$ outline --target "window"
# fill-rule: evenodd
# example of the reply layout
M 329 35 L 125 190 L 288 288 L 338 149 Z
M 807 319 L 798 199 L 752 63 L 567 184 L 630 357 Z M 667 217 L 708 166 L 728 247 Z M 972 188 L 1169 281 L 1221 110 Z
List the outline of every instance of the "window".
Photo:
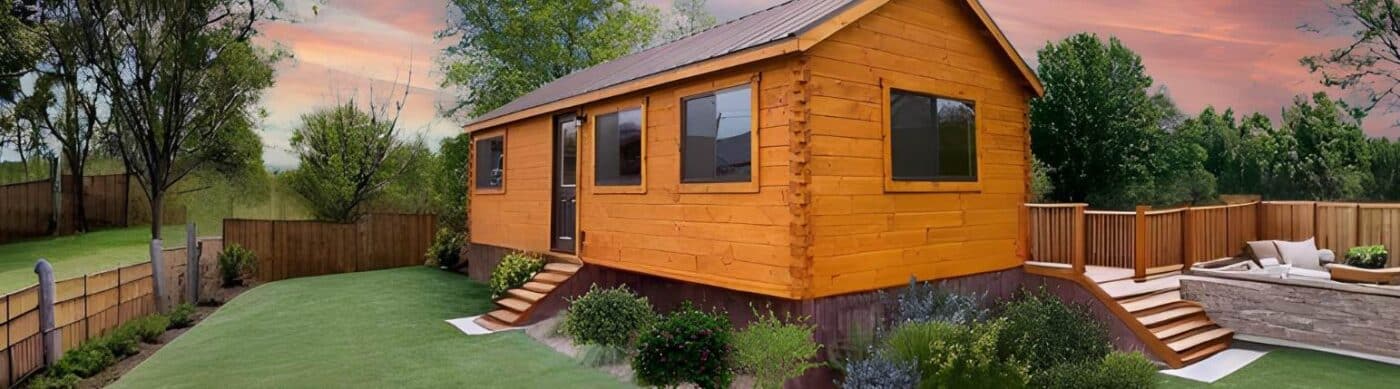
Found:
M 640 108 L 634 108 L 613 113 L 596 116 L 594 142 L 595 184 L 601 186 L 625 186 L 641 184 L 643 159 L 642 152 L 642 113 Z
M 476 159 L 475 170 L 476 189 L 502 189 L 504 181 L 504 136 L 496 136 L 477 140 L 475 146 Z
M 682 181 L 690 183 L 697 182 L 746 182 L 751 181 L 753 153 L 752 147 L 753 113 L 751 87 L 746 85 L 686 98 L 682 102 Z
M 889 103 L 891 176 L 894 181 L 977 181 L 975 112 L 973 103 L 897 90 L 891 90 Z

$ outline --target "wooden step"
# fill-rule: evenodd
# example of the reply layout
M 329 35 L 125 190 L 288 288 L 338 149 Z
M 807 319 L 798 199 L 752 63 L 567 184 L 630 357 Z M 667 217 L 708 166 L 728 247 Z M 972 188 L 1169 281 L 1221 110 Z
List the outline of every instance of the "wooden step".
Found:
M 1200 329 L 1215 326 L 1215 323 L 1205 316 L 1199 316 L 1192 318 L 1188 318 L 1164 325 L 1151 332 L 1159 339 L 1168 339 L 1173 337 Z
M 1122 300 L 1127 298 L 1141 296 L 1180 289 L 1179 276 L 1172 276 L 1139 283 L 1133 280 L 1124 280 L 1105 283 L 1098 286 L 1114 300 Z
M 545 273 L 536 274 L 532 281 L 539 282 L 548 283 L 557 285 L 565 281 L 569 278 L 569 275 L 560 274 L 560 273 L 545 272 Z
M 1233 331 L 1225 328 L 1218 328 L 1202 332 L 1168 343 L 1168 346 L 1173 350 L 1179 353 L 1205 344 L 1209 342 L 1225 339 L 1233 335 Z
M 1187 353 L 1181 356 L 1182 363 L 1188 365 L 1209 357 L 1215 354 L 1228 349 L 1230 343 L 1226 342 L 1219 342 Z
M 506 324 L 513 325 L 521 319 L 522 315 L 519 313 L 504 309 L 497 309 L 488 313 L 487 316 Z
M 545 297 L 544 293 L 537 292 L 525 289 L 516 288 L 518 289 L 512 289 L 507 291 L 506 295 L 532 303 L 534 303 Z
M 1182 300 L 1177 301 L 1158 306 L 1145 309 L 1132 313 L 1133 316 L 1140 318 L 1150 316 L 1154 314 L 1184 307 L 1198 307 L 1205 308 L 1200 304 L 1192 301 Z
M 553 284 L 539 282 L 535 282 L 531 281 L 533 282 L 528 282 L 522 286 L 522 289 L 542 294 L 546 294 L 553 290 L 557 286 Z
M 1186 317 L 1204 313 L 1202 307 L 1190 305 L 1172 308 L 1164 311 L 1158 312 L 1143 316 L 1139 316 L 1138 319 L 1144 326 L 1152 327 Z
M 492 317 L 483 315 L 475 320 L 473 322 L 482 327 L 492 331 L 498 331 L 511 328 L 513 327 L 506 323 L 504 323 Z
M 495 303 L 498 305 L 512 310 L 516 312 L 526 312 L 533 306 L 530 302 L 520 299 L 512 297 L 500 298 Z
M 544 265 L 544 271 L 549 272 L 561 273 L 564 274 L 571 275 L 577 272 L 581 267 L 580 265 L 568 263 L 555 262 Z
M 1183 301 L 1178 290 L 1173 290 L 1126 300 L 1119 302 L 1126 311 L 1134 313 L 1164 306 L 1179 301 Z

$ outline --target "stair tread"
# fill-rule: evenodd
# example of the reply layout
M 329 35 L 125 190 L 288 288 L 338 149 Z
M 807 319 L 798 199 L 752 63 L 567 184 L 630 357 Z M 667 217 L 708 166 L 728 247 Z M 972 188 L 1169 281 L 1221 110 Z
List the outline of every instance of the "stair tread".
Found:
M 1175 323 L 1165 325 L 1158 329 L 1152 332 L 1158 339 L 1167 339 L 1199 329 L 1215 325 L 1215 323 L 1209 319 L 1204 317 L 1193 318 L 1195 319 L 1180 320 Z
M 1192 305 L 1193 306 L 1182 306 L 1151 314 L 1137 317 L 1144 326 L 1151 327 L 1185 317 L 1203 313 L 1204 311 L 1201 307 Z
M 521 288 L 511 289 L 507 291 L 507 295 L 532 303 L 536 302 L 545 297 L 544 293 L 529 290 Z
M 531 281 L 522 286 L 521 288 L 529 291 L 543 294 L 548 293 L 553 290 L 557 286 L 553 284 L 539 282 L 535 282 Z
M 502 298 L 496 301 L 497 305 L 519 312 L 527 312 L 533 305 L 529 302 L 518 298 L 510 297 Z
M 1125 280 L 1109 282 L 1099 285 L 1102 290 L 1112 298 L 1116 300 L 1145 295 L 1166 291 L 1176 290 L 1180 290 L 1180 276 L 1171 276 L 1169 277 L 1159 278 L 1140 283 L 1133 280 Z
M 1213 344 L 1181 356 L 1181 359 L 1184 364 L 1190 364 L 1209 357 L 1224 350 L 1228 349 L 1229 344 L 1225 342 L 1220 342 L 1222 343 Z
M 513 327 L 506 323 L 501 322 L 497 319 L 490 316 L 483 315 L 475 320 L 473 322 L 482 327 L 492 331 L 498 331 L 511 328 Z
M 513 325 L 519 321 L 522 316 L 521 314 L 505 309 L 499 309 L 489 312 L 487 315 L 505 324 Z
M 1124 309 L 1130 312 L 1139 312 L 1154 308 L 1161 307 L 1182 300 L 1179 290 L 1170 290 L 1127 301 L 1121 303 Z
M 563 273 L 570 274 L 577 272 L 581 267 L 580 265 L 568 263 L 554 262 L 545 265 L 544 270 L 546 271 Z
M 538 282 L 556 284 L 556 285 L 565 281 L 569 278 L 569 276 L 557 273 L 551 273 L 548 272 L 536 274 L 532 281 Z
M 1179 353 L 1196 347 L 1206 343 L 1232 335 L 1234 331 L 1224 328 L 1218 328 L 1202 332 L 1167 344 L 1173 350 Z

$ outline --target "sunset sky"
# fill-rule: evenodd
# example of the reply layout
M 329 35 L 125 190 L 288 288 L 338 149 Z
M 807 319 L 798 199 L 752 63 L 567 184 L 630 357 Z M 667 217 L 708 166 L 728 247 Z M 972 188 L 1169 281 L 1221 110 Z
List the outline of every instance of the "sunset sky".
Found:
M 1274 117 L 1294 96 L 1321 90 L 1316 78 L 1297 63 L 1300 56 L 1319 53 L 1344 41 L 1343 37 L 1318 35 L 1297 30 L 1304 23 L 1330 25 L 1331 17 L 1323 0 L 1220 1 L 1078 0 L 1035 1 L 983 0 L 990 13 L 1028 62 L 1035 66 L 1035 52 L 1046 43 L 1084 30 L 1118 37 L 1143 57 L 1150 75 L 1160 84 L 1166 85 L 1182 110 L 1193 115 L 1208 105 L 1229 106 L 1241 112 L 1262 112 Z M 288 1 L 288 9 L 299 21 L 268 23 L 262 30 L 264 43 L 276 42 L 294 53 L 295 59 L 279 64 L 277 85 L 266 93 L 263 104 L 270 115 L 264 123 L 265 159 L 272 168 L 294 167 L 296 159 L 287 152 L 287 140 L 301 113 L 356 96 L 363 100 L 372 88 L 381 100 L 397 78 L 400 87 L 412 68 L 412 89 L 401 121 L 409 133 L 421 134 L 435 145 L 438 139 L 458 133 L 462 123 L 437 115 L 437 103 L 451 101 L 455 96 L 438 88 L 440 78 L 433 60 L 448 43 L 433 36 L 447 22 L 448 6 L 445 0 L 425 1 L 327 0 L 313 15 L 310 0 Z M 778 3 L 774 0 L 710 0 L 711 11 L 724 21 Z M 1365 127 L 1371 135 L 1397 137 L 1400 133 L 1387 118 L 1372 117 Z M 645 0 L 662 8 L 669 7 L 669 0 Z

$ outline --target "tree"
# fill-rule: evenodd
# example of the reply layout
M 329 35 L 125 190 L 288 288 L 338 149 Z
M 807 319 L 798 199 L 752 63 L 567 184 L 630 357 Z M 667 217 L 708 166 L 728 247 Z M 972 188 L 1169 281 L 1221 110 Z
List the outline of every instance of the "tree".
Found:
M 439 156 L 438 171 L 432 178 L 436 200 L 440 206 L 439 220 L 441 225 L 454 231 L 460 233 L 466 232 L 467 186 L 467 161 L 470 155 L 471 139 L 469 134 L 460 134 L 442 140 L 439 149 Z
M 452 115 L 473 117 L 481 115 L 566 74 L 640 50 L 652 41 L 658 29 L 660 14 L 654 7 L 634 4 L 629 0 L 532 0 L 514 1 L 492 0 L 453 0 L 454 16 L 446 28 L 438 33 L 439 37 L 459 38 L 458 42 L 443 51 L 439 64 L 444 75 L 441 86 L 455 88 L 459 91 L 459 101 L 442 109 Z
M 1367 191 L 1371 200 L 1400 200 L 1400 142 L 1392 142 L 1386 138 L 1370 139 L 1367 144 L 1370 148 L 1372 181 L 1373 186 Z
M 144 190 L 155 220 L 161 219 L 168 189 L 192 172 L 225 156 L 245 154 L 221 140 L 235 138 L 247 140 L 247 136 L 229 134 L 249 130 L 262 91 L 274 84 L 272 65 L 283 53 L 260 49 L 250 44 L 259 22 L 274 18 L 273 13 L 281 8 L 279 0 L 68 0 L 44 4 L 45 18 L 81 27 L 79 45 L 80 61 L 93 68 L 95 85 L 110 99 L 111 141 Z M 161 238 L 160 223 L 152 223 L 152 238 Z M 225 161 L 236 165 L 247 160 Z
M 1364 111 L 1369 111 L 1378 106 L 1387 106 L 1392 112 L 1400 107 L 1400 7 L 1395 0 L 1352 0 L 1333 7 L 1332 12 L 1339 26 L 1351 31 L 1351 39 L 1344 45 L 1324 53 L 1301 58 L 1299 62 L 1313 73 L 1321 73 L 1322 85 L 1360 92 L 1366 100 L 1359 108 Z M 1322 33 L 1316 26 L 1303 25 L 1301 29 Z
M 708 11 L 708 0 L 672 0 L 671 9 L 667 17 L 669 23 L 663 34 L 663 40 L 668 41 L 673 41 L 715 26 L 717 22 L 715 16 Z
M 1362 197 L 1372 178 L 1370 168 L 1370 155 L 1357 113 L 1342 102 L 1331 99 L 1324 93 L 1318 92 L 1310 100 L 1301 96 L 1295 99 L 1293 105 L 1283 111 L 1282 131 L 1290 133 L 1296 141 L 1297 162 L 1293 179 L 1299 195 L 1307 198 L 1320 200 L 1357 199 Z
M 289 173 L 288 179 L 293 189 L 305 197 L 314 214 L 320 219 L 341 222 L 354 222 L 366 211 L 362 206 L 377 197 L 402 174 L 414 168 L 426 148 L 407 143 L 398 137 L 397 112 L 402 109 L 402 100 L 398 103 L 393 118 L 387 118 L 383 107 L 372 104 L 368 111 L 361 110 L 352 100 L 343 104 L 317 110 L 302 116 L 302 124 L 294 130 L 290 145 L 301 163 L 297 170 Z

